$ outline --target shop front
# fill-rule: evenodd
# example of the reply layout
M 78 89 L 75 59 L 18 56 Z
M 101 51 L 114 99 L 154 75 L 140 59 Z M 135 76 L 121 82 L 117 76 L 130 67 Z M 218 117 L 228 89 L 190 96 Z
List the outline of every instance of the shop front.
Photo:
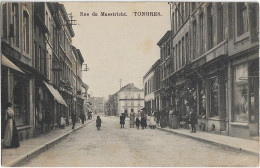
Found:
M 32 102 L 32 92 L 33 85 L 32 83 L 33 79 L 30 73 L 20 67 L 16 65 L 6 57 L 2 55 L 1 78 L 1 110 L 2 124 L 1 122 L 2 130 L 2 139 L 3 135 L 5 126 L 5 114 L 6 106 L 7 102 L 12 102 L 15 115 L 16 126 L 19 132 L 19 136 L 20 140 L 27 139 L 32 136 L 32 120 L 30 120 L 31 116 L 31 112 L 33 107 Z
M 230 136 L 238 136 L 244 138 L 254 137 L 259 135 L 258 129 L 259 127 L 259 64 L 258 51 L 253 53 L 248 53 L 246 54 L 231 60 L 229 62 L 230 67 L 229 68 L 230 78 L 229 82 L 230 88 L 229 97 L 230 105 L 229 107 L 231 112 L 230 115 L 231 116 L 229 126 L 229 132 Z

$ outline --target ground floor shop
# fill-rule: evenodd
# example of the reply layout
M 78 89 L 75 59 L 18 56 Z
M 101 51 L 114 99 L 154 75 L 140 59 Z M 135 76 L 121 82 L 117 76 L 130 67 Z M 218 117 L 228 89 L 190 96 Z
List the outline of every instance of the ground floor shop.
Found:
M 259 136 L 259 54 L 258 50 L 254 51 L 248 52 L 242 55 L 238 55 L 229 60 L 228 65 L 229 63 L 228 74 L 229 74 L 228 79 L 228 87 L 229 85 L 228 94 L 229 98 L 228 99 L 229 107 L 228 105 L 229 118 L 229 122 L 228 127 L 230 136 L 248 137 Z
M 5 131 L 5 116 L 6 104 L 9 102 L 13 104 L 14 116 L 16 123 L 17 128 L 19 132 L 18 134 L 20 139 L 21 140 L 29 138 L 33 136 L 33 124 L 34 118 L 33 114 L 34 104 L 31 102 L 35 101 L 33 99 L 34 90 L 31 88 L 34 88 L 34 76 L 28 71 L 14 64 L 14 62 L 4 55 L 2 55 L 1 78 L 1 117 L 2 138 Z

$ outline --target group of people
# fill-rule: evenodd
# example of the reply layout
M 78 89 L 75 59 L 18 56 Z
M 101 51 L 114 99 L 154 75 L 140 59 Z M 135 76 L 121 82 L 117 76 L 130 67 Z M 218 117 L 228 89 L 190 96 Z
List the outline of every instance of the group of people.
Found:
M 192 108 L 187 111 L 185 116 L 181 116 L 174 108 L 172 105 L 169 109 L 163 108 L 159 113 L 157 110 L 155 115 L 157 119 L 157 124 L 161 123 L 160 124 L 160 128 L 164 128 L 167 126 L 169 126 L 171 128 L 178 128 L 178 126 L 187 127 L 188 127 L 189 123 L 191 126 L 191 132 L 194 133 L 196 132 L 196 128 L 195 126 L 197 122 L 197 117 L 195 112 Z M 175 117 L 175 121 L 174 119 Z
M 130 128 L 134 128 L 135 125 L 138 130 L 141 126 L 142 129 L 147 128 L 148 124 L 147 123 L 147 117 L 149 120 L 149 128 L 150 126 L 153 130 L 156 126 L 155 119 L 152 113 L 148 118 L 147 112 L 146 114 L 145 108 L 143 109 L 141 110 L 143 111 L 139 111 L 137 112 L 139 113 L 135 114 L 133 109 L 131 109 L 131 112 L 129 116 L 130 120 Z M 120 118 L 120 122 L 121 128 L 124 128 L 126 115 L 125 113 L 121 113 Z

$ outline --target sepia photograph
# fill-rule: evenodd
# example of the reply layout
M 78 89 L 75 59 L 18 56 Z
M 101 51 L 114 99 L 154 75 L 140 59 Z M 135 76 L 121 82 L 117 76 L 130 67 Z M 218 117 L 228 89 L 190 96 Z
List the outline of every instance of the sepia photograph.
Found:
M 1 162 L 1 167 L 259 167 L 259 2 L 182 1 L 57 1 L 1 1 Z

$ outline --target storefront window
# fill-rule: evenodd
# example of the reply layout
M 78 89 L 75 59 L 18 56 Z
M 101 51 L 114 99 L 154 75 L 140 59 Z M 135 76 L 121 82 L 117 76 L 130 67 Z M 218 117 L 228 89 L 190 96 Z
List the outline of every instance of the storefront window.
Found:
M 29 110 L 28 105 L 28 81 L 27 81 L 21 77 L 17 76 L 18 77 L 14 76 L 14 88 L 13 92 L 14 98 L 13 96 L 14 102 L 14 108 L 16 125 L 18 126 L 22 126 L 27 124 L 28 114 Z
M 219 92 L 218 90 L 219 86 L 218 82 L 218 78 L 216 77 L 214 77 L 210 79 L 210 109 L 211 107 L 210 112 L 210 117 L 215 117 L 219 116 L 218 99 Z
M 248 90 L 248 64 L 246 63 L 247 64 L 242 64 L 234 68 L 234 79 L 233 98 L 234 100 L 233 105 L 234 117 L 234 121 L 243 122 L 248 122 L 248 111 L 249 113 L 248 104 L 248 100 L 247 96 Z

